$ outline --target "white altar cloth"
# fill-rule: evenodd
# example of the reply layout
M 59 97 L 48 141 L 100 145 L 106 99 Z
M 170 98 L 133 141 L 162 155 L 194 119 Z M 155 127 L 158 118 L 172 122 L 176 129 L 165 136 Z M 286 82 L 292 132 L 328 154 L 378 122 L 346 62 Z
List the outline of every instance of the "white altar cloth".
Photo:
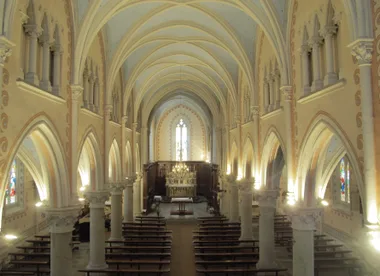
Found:
M 189 197 L 180 197 L 176 198 L 171 198 L 171 203 L 193 203 L 193 199 Z

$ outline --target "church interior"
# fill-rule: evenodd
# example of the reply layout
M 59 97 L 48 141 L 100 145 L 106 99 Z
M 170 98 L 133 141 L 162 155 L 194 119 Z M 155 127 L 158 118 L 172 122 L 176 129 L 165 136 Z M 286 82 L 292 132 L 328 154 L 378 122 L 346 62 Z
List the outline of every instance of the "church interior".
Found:
M 349 276 L 380 275 L 380 174 L 376 168 L 380 157 L 380 0 L 0 0 L 0 200 L 0 275 L 51 275 L 55 276 L 102 275 L 242 275 Z

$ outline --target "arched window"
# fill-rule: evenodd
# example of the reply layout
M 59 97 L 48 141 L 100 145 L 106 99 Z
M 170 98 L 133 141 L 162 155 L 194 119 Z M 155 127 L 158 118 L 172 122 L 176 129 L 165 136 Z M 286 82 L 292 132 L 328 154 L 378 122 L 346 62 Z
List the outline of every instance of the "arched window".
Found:
M 176 127 L 176 160 L 179 161 L 187 161 L 188 157 L 188 152 L 187 147 L 188 143 L 187 134 L 187 127 L 182 118 L 180 120 Z
M 16 203 L 17 199 L 16 194 L 17 172 L 17 165 L 16 160 L 13 160 L 10 171 L 10 174 L 8 184 L 6 188 L 5 197 L 5 204 L 7 205 Z
M 340 162 L 339 168 L 340 174 L 340 184 L 339 182 L 340 188 L 340 199 L 341 201 L 346 203 L 350 203 L 350 165 L 347 159 L 343 157 Z

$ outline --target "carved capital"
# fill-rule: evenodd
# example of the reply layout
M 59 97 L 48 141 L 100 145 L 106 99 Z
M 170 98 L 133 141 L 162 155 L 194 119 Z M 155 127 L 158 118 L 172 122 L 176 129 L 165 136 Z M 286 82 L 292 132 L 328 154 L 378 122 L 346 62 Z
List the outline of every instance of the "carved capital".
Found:
M 372 61 L 373 45 L 373 40 L 371 39 L 364 39 L 362 40 L 358 40 L 349 45 L 350 47 L 351 45 L 352 49 L 351 53 L 358 61 L 360 66 L 361 65 L 370 65 Z
M 316 224 L 320 219 L 323 209 L 321 208 L 315 208 L 303 207 L 305 208 L 294 206 L 290 206 L 286 210 L 290 220 L 292 223 L 292 229 L 307 231 L 307 230 L 311 231 L 315 230 L 316 226 Z
M 53 233 L 65 233 L 72 232 L 74 224 L 77 221 L 80 209 L 80 206 L 71 206 L 73 207 L 62 208 L 46 209 L 43 211 L 47 214 L 47 218 L 50 225 L 50 232 Z
M 108 200 L 110 195 L 108 191 L 89 191 L 84 194 L 84 196 L 90 203 L 90 208 L 104 208 L 105 201 L 107 201 Z
M 301 55 L 303 54 L 307 54 L 310 50 L 310 46 L 306 44 L 302 45 L 299 49 L 299 51 Z
M 125 124 L 126 124 L 128 120 L 128 116 L 124 115 L 123 117 L 122 115 L 122 125 L 125 126 Z
M 4 64 L 4 63 L 8 57 L 12 54 L 12 47 L 16 46 L 15 45 L 14 43 L 9 40 L 4 36 L 0 36 L 0 64 Z
M 229 175 L 227 175 L 226 179 L 229 184 L 231 185 L 235 185 L 236 183 L 236 176 L 231 174 Z
M 133 122 L 132 127 L 135 132 L 138 126 L 138 122 Z
M 83 87 L 79 85 L 71 85 L 72 99 L 74 101 L 78 101 L 81 96 L 83 92 Z
M 248 193 L 252 194 L 252 188 L 254 184 L 255 181 L 254 178 L 250 178 L 252 179 L 243 179 L 239 181 L 238 180 L 238 184 L 240 192 L 244 193 Z
M 260 111 L 259 106 L 251 106 L 250 109 L 252 116 L 255 117 L 259 116 L 260 112 L 258 111 Z
M 104 105 L 104 110 L 105 116 L 109 116 L 108 117 L 111 115 L 113 108 L 113 106 L 109 104 L 105 104 L 107 105 Z
M 42 34 L 43 30 L 39 25 L 35 24 L 28 24 L 24 25 L 25 30 L 28 35 L 35 38 L 39 37 Z
M 280 89 L 284 95 L 285 102 L 286 101 L 291 101 L 293 98 L 293 94 L 292 87 L 290 86 L 282 86 Z
M 325 38 L 331 37 L 335 35 L 337 31 L 337 26 L 335 25 L 326 25 L 322 30 L 321 28 L 320 35 Z
M 109 190 L 112 196 L 113 195 L 121 195 L 123 190 L 125 189 L 126 183 L 124 182 L 113 182 L 115 183 L 110 183 L 108 184 Z
M 311 48 L 312 47 L 320 47 L 318 46 L 322 45 L 323 40 L 321 36 L 316 35 L 316 36 L 311 37 L 309 43 Z
M 279 190 L 277 189 L 273 190 L 263 190 L 257 191 L 255 199 L 257 200 L 260 207 L 270 207 L 275 208 L 276 206 L 276 202 L 279 195 Z

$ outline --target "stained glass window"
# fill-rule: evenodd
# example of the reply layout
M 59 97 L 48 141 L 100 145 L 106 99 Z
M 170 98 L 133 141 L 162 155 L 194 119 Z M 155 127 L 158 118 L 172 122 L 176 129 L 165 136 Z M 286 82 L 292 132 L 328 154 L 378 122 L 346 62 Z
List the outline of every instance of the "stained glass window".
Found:
M 5 203 L 8 204 L 12 204 L 16 202 L 16 191 L 17 173 L 17 167 L 16 160 L 13 160 L 10 171 L 9 182 L 7 188 L 6 186 Z
M 176 160 L 179 161 L 187 161 L 187 142 L 188 144 L 187 137 L 187 127 L 185 123 L 184 124 L 183 119 L 180 119 L 180 120 L 176 127 Z
M 350 203 L 350 166 L 348 160 L 344 158 L 342 158 L 340 162 L 340 197 L 341 201 L 345 202 Z

